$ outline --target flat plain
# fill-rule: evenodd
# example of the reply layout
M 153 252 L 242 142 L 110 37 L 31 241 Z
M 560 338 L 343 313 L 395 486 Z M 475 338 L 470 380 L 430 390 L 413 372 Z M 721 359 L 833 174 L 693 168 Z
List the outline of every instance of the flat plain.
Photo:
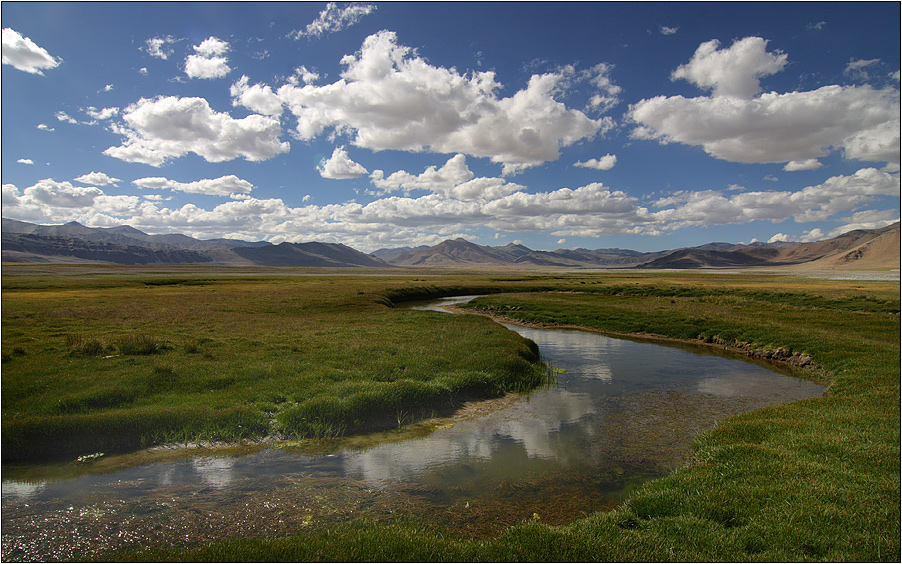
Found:
M 113 560 L 536 560 L 851 560 L 898 561 L 900 554 L 899 283 L 894 281 L 840 280 L 752 273 L 599 271 L 595 272 L 243 268 L 3 265 L 2 352 L 3 461 L 21 463 L 61 455 L 73 458 L 99 451 L 132 450 L 155 444 L 334 436 L 390 427 L 453 411 L 465 401 L 535 388 L 547 376 L 534 345 L 483 316 L 420 316 L 395 306 L 406 300 L 479 293 L 491 294 L 472 303 L 470 310 L 527 324 L 569 326 L 638 338 L 680 340 L 728 352 L 796 360 L 792 371 L 828 385 L 825 397 L 752 412 L 726 421 L 698 437 L 693 463 L 640 488 L 621 506 L 557 528 L 526 521 L 494 539 L 456 539 L 422 521 L 375 527 L 351 521 L 337 530 L 306 532 L 274 539 L 239 539 L 186 552 L 148 546 L 148 552 L 110 555 Z

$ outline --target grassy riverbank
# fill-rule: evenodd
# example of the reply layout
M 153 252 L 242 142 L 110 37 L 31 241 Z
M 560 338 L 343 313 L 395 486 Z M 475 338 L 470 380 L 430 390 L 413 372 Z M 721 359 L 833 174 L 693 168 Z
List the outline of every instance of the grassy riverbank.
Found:
M 99 269 L 99 276 L 10 276 L 6 267 L 3 280 L 3 461 L 23 460 L 52 455 L 68 457 L 175 442 L 334 436 L 369 429 L 390 427 L 451 410 L 464 399 L 495 396 L 536 386 L 546 377 L 534 344 L 484 318 L 397 310 L 386 305 L 385 278 L 200 276 L 195 273 L 160 276 L 136 269 Z
M 698 438 L 694 463 L 637 490 L 622 507 L 556 528 L 531 519 L 492 540 L 460 540 L 425 523 L 385 525 L 351 522 L 342 528 L 278 539 L 238 539 L 191 551 L 148 548 L 148 552 L 116 555 L 112 559 L 214 561 L 564 561 L 682 560 L 705 561 L 898 561 L 900 556 L 900 336 L 898 283 L 840 282 L 771 276 L 688 273 L 615 273 L 556 275 L 443 275 L 426 279 L 362 276 L 295 277 L 278 270 L 267 276 L 215 276 L 110 267 L 95 276 L 37 276 L 22 268 L 3 278 L 3 458 L 7 458 L 9 430 L 28 420 L 86 420 L 127 413 L 167 413 L 166 406 L 176 401 L 180 412 L 211 410 L 232 423 L 245 411 L 257 424 L 255 432 L 307 418 L 289 418 L 310 398 L 306 389 L 320 390 L 320 398 L 355 397 L 391 408 L 376 418 L 404 417 L 398 410 L 409 399 L 440 389 L 438 406 L 449 403 L 447 386 L 459 381 L 459 390 L 488 395 L 525 384 L 517 375 L 530 374 L 534 352 L 525 342 L 482 317 L 411 312 L 387 306 L 394 300 L 453 293 L 506 292 L 479 299 L 473 307 L 524 322 L 583 326 L 609 332 L 705 341 L 746 351 L 780 350 L 810 357 L 817 368 L 799 369 L 830 384 L 825 397 L 752 412 L 726 421 Z M 147 355 L 122 353 L 120 336 L 147 335 L 160 346 Z M 90 388 L 97 380 L 126 389 L 127 405 L 98 406 L 103 388 Z M 355 428 L 355 420 L 333 405 L 325 408 L 335 426 L 305 431 L 326 434 Z M 397 382 L 404 392 L 395 399 L 380 394 Z M 173 382 L 157 386 L 171 372 Z

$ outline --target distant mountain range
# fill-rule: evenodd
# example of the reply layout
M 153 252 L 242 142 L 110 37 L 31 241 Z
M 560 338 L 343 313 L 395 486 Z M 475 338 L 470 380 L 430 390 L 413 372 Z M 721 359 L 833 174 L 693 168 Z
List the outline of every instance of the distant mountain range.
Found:
M 150 235 L 128 226 L 108 228 L 89 228 L 75 222 L 59 225 L 39 225 L 2 218 L 2 261 L 7 262 L 72 262 L 130 264 L 206 264 L 217 265 L 323 267 L 379 267 L 404 266 L 514 268 L 556 267 L 561 268 L 627 268 L 672 269 L 767 267 L 791 266 L 797 269 L 887 270 L 900 267 L 900 223 L 880 229 L 851 231 L 836 238 L 812 243 L 788 243 L 739 245 L 727 243 L 711 243 L 696 247 L 646 253 L 621 249 L 559 249 L 555 251 L 535 251 L 517 243 L 494 247 L 478 245 L 463 239 L 448 240 L 431 247 L 408 247 L 385 249 L 366 254 L 342 244 L 316 242 L 275 244 L 227 239 L 201 240 L 179 234 Z
M 533 266 L 578 268 L 583 267 L 633 267 L 666 255 L 670 251 L 649 253 L 618 249 L 601 249 L 593 250 L 583 249 L 547 251 L 534 251 L 524 246 L 512 243 L 504 246 L 493 247 L 483 246 L 459 238 L 454 240 L 447 240 L 432 247 L 418 247 L 398 254 L 395 249 L 381 249 L 372 254 L 391 264 L 400 266 Z
M 131 264 L 206 264 L 260 266 L 372 267 L 388 266 L 384 261 L 341 244 L 312 242 L 306 243 L 283 243 L 276 245 L 266 242 L 251 242 L 227 239 L 199 240 L 180 234 L 150 235 L 128 226 L 108 228 L 88 228 L 76 222 L 59 225 L 43 226 L 3 218 L 2 223 L 2 262 L 73 262 Z

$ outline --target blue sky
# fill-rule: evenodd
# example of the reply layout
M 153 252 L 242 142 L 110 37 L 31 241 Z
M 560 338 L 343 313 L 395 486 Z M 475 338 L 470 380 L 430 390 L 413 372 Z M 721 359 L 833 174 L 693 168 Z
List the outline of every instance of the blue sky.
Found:
M 518 242 L 535 249 L 619 247 L 650 251 L 721 241 L 818 240 L 857 228 L 878 228 L 898 220 L 900 197 L 900 6 L 899 2 L 753 3 L 170 3 L 2 2 L 2 155 L 3 217 L 48 224 L 77 221 L 95 228 L 127 224 L 149 233 L 180 232 L 200 238 L 231 237 L 252 240 L 341 242 L 362 250 L 436 243 L 456 236 L 489 246 Z

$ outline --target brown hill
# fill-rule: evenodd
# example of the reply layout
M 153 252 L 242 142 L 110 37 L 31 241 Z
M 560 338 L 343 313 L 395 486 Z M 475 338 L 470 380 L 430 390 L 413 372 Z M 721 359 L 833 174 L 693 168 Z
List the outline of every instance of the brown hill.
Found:
M 390 261 L 393 265 L 406 266 L 448 266 L 471 265 L 501 265 L 510 264 L 510 260 L 501 253 L 490 247 L 485 247 L 472 243 L 461 238 L 453 240 L 447 240 L 432 247 L 415 251 L 396 257 Z
M 856 230 L 827 241 L 799 245 L 794 258 L 806 257 L 823 253 L 823 255 L 794 266 L 796 270 L 845 270 L 874 271 L 900 269 L 900 224 L 897 223 L 884 228 L 875 230 Z
M 388 266 L 385 262 L 380 259 L 353 249 L 345 245 L 315 242 L 301 243 L 290 243 L 284 242 L 280 244 L 257 248 L 247 247 L 233 248 L 230 252 L 243 258 L 251 264 L 262 266 L 291 266 L 334 267 L 357 266 L 367 267 Z
M 764 266 L 772 264 L 770 258 L 778 253 L 777 249 L 755 247 L 727 251 L 692 248 L 677 250 L 663 257 L 650 261 L 638 266 L 639 268 L 654 269 L 688 269 L 708 267 L 745 267 Z
M 639 268 L 658 269 L 677 269 L 739 267 L 779 267 L 797 270 L 827 270 L 834 269 L 857 270 L 881 270 L 898 269 L 900 263 L 899 222 L 883 228 L 872 230 L 855 230 L 831 239 L 780 247 L 738 246 L 730 250 L 713 250 L 702 247 L 677 250 L 663 257 L 645 263 Z

